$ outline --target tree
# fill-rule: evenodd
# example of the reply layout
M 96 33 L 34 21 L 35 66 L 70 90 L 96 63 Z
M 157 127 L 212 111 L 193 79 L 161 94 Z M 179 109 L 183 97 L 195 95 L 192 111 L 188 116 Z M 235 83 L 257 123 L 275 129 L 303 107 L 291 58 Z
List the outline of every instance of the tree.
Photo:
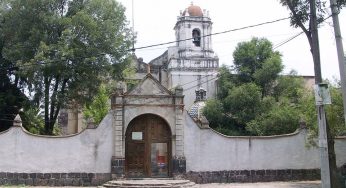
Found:
M 53 129 L 60 109 L 65 106 L 81 106 L 92 98 L 97 91 L 105 75 L 110 75 L 113 67 L 122 67 L 112 65 L 127 62 L 131 43 L 132 35 L 128 27 L 123 6 L 115 1 L 111 0 L 73 0 L 69 1 L 49 0 L 34 0 L 30 1 L 20 0 L 12 0 L 2 4 L 4 12 L 2 40 L 5 42 L 2 52 L 4 58 L 20 69 L 14 73 L 14 82 L 23 83 L 22 88 L 28 90 L 37 107 L 44 106 L 45 134 L 52 134 Z
M 86 104 L 83 110 L 83 115 L 86 120 L 91 119 L 89 118 L 93 119 L 94 123 L 96 123 L 97 126 L 107 114 L 110 109 L 110 103 L 108 102 L 109 96 L 109 92 L 107 92 L 105 85 L 101 85 L 97 94 L 98 95 L 95 95 L 91 103 L 92 104 Z
M 323 22 L 327 15 L 325 10 L 326 2 L 327 1 L 319 0 L 316 3 L 316 0 L 280 0 L 280 3 L 285 6 L 290 10 L 291 20 L 291 25 L 294 27 L 300 27 L 305 34 L 308 40 L 310 46 L 313 59 L 314 63 L 315 75 L 315 80 L 316 84 L 320 84 L 322 81 L 321 69 L 320 64 L 320 56 L 318 39 L 317 24 Z M 321 156 L 327 156 L 328 156 L 329 164 L 330 177 L 325 177 L 330 179 L 331 185 L 328 186 L 335 187 L 340 187 L 340 183 L 337 179 L 337 170 L 335 153 L 334 148 L 334 141 L 330 133 L 330 127 L 328 127 L 328 122 L 324 120 L 325 113 L 323 105 L 317 105 L 316 109 L 319 113 L 318 112 L 319 125 L 324 126 L 322 130 L 326 130 L 326 133 L 325 132 L 320 133 L 322 140 L 325 136 L 324 137 L 324 133 L 328 139 L 327 144 L 328 154 L 324 153 L 324 148 L 321 149 Z M 346 5 L 346 0 L 337 0 L 337 5 L 339 9 Z M 327 173 L 322 173 L 321 176 L 327 176 Z M 304 25 L 308 22 L 308 28 Z M 321 157 L 322 161 L 325 157 Z M 322 170 L 321 172 L 326 172 Z
M 3 29 L 4 15 L 5 7 L 3 6 L 4 2 L 1 1 L 0 4 L 0 132 L 5 130 L 12 126 L 13 124 L 12 120 L 16 117 L 15 116 L 20 110 L 27 99 L 26 98 L 17 87 L 13 84 L 9 78 L 13 74 L 13 70 L 10 62 L 6 60 L 3 56 L 2 50 L 4 47 Z
M 312 25 L 311 21 L 312 21 L 309 16 L 310 8 L 309 3 L 311 2 L 308 0 L 280 0 L 280 2 L 283 6 L 287 7 L 290 11 L 290 15 L 291 19 L 290 20 L 291 26 L 295 27 L 296 28 L 300 27 L 306 36 L 310 45 L 311 48 L 312 44 L 312 36 L 311 29 Z M 324 21 L 324 19 L 326 19 L 328 15 L 326 9 L 326 5 L 327 1 L 319 0 L 316 3 L 317 17 L 317 21 L 320 23 Z M 346 5 L 346 0 L 337 0 L 338 8 L 341 8 Z
M 239 43 L 233 54 L 235 67 L 233 71 L 226 67 L 220 68 L 218 100 L 208 100 L 203 111 L 210 123 L 212 128 L 221 131 L 225 134 L 236 135 L 268 135 L 289 133 L 295 131 L 299 125 L 300 116 L 297 110 L 298 106 L 298 100 L 303 87 L 303 80 L 297 77 L 293 71 L 290 75 L 282 76 L 279 75 L 283 68 L 280 54 L 272 49 L 272 43 L 266 39 L 253 38 L 251 41 Z
M 332 100 L 332 104 L 327 106 L 326 107 L 326 113 L 329 125 L 331 129 L 331 133 L 332 137 L 338 136 L 342 136 L 346 135 L 346 127 L 343 125 L 345 124 L 343 116 L 343 104 L 340 83 L 332 84 L 330 82 L 329 87 Z M 300 105 L 301 103 L 301 111 L 305 112 L 303 118 L 306 123 L 310 133 L 311 141 L 316 137 L 318 133 L 318 129 L 316 115 L 315 102 L 314 97 L 314 93 L 311 91 L 305 93 L 301 98 Z
M 259 113 L 261 100 L 261 88 L 254 83 L 246 83 L 236 87 L 232 88 L 232 90 L 230 91 L 228 96 L 223 100 L 224 104 L 224 107 L 230 115 L 238 124 L 243 125 L 255 118 L 255 116 Z
M 278 51 L 273 51 L 272 45 L 270 41 L 266 39 L 253 38 L 250 42 L 242 42 L 238 44 L 233 54 L 235 69 L 239 79 L 240 83 L 254 82 L 262 88 L 262 92 L 263 96 L 269 94 L 270 89 L 274 82 L 277 78 L 279 73 L 282 71 L 283 67 L 281 60 L 281 56 Z
M 299 128 L 300 115 L 300 111 L 297 109 L 297 105 L 292 104 L 287 100 L 282 100 L 277 103 L 273 103 L 269 111 L 266 112 L 259 115 L 253 120 L 247 123 L 246 129 L 253 134 L 262 136 L 273 135 L 277 135 L 291 133 L 295 131 Z

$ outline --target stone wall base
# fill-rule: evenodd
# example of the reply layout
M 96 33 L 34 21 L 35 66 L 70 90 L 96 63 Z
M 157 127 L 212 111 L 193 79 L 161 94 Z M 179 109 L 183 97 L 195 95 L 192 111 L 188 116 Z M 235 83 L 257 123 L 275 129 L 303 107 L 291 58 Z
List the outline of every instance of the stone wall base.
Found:
M 185 178 L 198 184 L 213 183 L 223 183 L 246 182 L 260 182 L 281 181 L 285 181 L 308 180 L 320 180 L 320 169 L 286 169 L 284 170 L 243 170 L 221 171 L 195 172 L 191 171 L 185 174 Z
M 113 180 L 115 179 L 119 179 L 124 178 L 125 174 L 125 159 L 123 158 L 118 158 L 113 156 L 111 162 L 111 175 Z
M 186 159 L 183 157 L 173 157 L 172 162 L 173 169 L 172 170 L 173 173 L 172 174 L 175 179 L 183 179 L 184 177 L 185 172 L 186 174 Z
M 20 173 L 0 172 L 0 185 L 16 185 L 39 186 L 94 186 L 101 185 L 111 179 L 111 173 Z

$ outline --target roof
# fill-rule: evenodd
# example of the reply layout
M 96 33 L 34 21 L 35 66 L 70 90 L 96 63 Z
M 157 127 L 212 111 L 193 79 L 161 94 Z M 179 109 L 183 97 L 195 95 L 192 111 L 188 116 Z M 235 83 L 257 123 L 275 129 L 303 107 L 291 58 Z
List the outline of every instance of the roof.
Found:
M 201 8 L 199 6 L 191 4 L 183 13 L 183 16 L 190 16 L 199 17 L 203 17 L 203 12 Z

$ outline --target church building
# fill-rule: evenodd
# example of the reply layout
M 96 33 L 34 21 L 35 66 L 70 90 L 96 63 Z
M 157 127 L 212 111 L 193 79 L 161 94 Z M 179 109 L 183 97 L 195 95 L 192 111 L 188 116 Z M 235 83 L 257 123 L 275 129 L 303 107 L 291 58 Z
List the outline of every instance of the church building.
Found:
M 207 92 L 207 98 L 211 98 L 215 96 L 216 90 L 216 82 L 219 65 L 219 59 L 214 53 L 212 46 L 212 22 L 208 12 L 195 5 L 191 4 L 188 8 L 181 12 L 174 27 L 176 40 L 176 45 L 169 47 L 163 54 L 149 62 L 151 73 L 156 79 L 158 79 L 161 85 L 168 89 L 172 89 L 179 86 L 183 88 L 184 103 L 186 107 L 190 107 L 193 103 L 195 99 L 195 90 L 201 88 L 205 89 Z M 143 63 L 141 58 L 137 63 L 138 71 L 136 78 L 139 78 L 140 73 L 143 73 Z
M 202 126 L 208 127 L 208 122 L 201 114 L 201 109 L 204 105 L 204 99 L 216 97 L 216 82 L 220 60 L 214 54 L 211 37 L 212 23 L 207 11 L 203 10 L 198 6 L 192 4 L 179 14 L 175 27 L 176 45 L 168 48 L 162 55 L 145 64 L 141 58 L 136 59 L 137 73 L 134 78 L 141 81 L 127 92 L 124 88 L 119 88 L 117 92 L 112 98 L 112 109 L 115 113 L 115 155 L 113 159 L 113 164 L 123 164 L 123 166 L 111 166 L 115 176 L 138 177 L 165 177 L 178 176 L 186 171 L 186 164 L 184 152 L 184 136 L 185 116 L 189 115 Z
M 0 142 L 4 143 L 0 149 L 1 162 L 0 167 L 0 185 L 72 186 L 96 186 L 112 180 L 120 180 L 124 178 L 162 178 L 187 179 L 197 183 L 217 183 L 275 181 L 317 180 L 321 178 L 319 147 L 306 147 L 308 133 L 305 126 L 290 134 L 271 136 L 226 136 L 210 128 L 208 120 L 202 115 L 205 100 L 216 97 L 219 62 L 212 48 L 212 23 L 207 11 L 203 10 L 198 6 L 192 4 L 181 12 L 174 27 L 177 44 L 168 48 L 163 54 L 146 64 L 141 58 L 135 59 L 136 74 L 131 79 L 136 80 L 135 85 L 128 87 L 124 84 L 119 84 L 115 92 L 111 97 L 111 109 L 97 127 L 89 126 L 78 133 L 61 136 L 46 136 L 32 134 L 24 129 L 19 115 L 15 118 L 13 126 L 9 129 L 0 133 Z M 346 167 L 346 137 L 335 137 L 336 165 L 343 170 L 345 177 Z M 67 129 L 66 131 L 74 131 L 77 129 Z M 66 115 L 65 120 L 70 119 Z

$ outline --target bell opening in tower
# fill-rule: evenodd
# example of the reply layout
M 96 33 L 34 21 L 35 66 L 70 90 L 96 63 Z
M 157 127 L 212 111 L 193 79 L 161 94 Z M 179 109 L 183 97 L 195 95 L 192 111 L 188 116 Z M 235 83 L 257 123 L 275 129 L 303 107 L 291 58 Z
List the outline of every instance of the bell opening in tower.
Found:
M 192 42 L 196 45 L 194 46 L 200 47 L 200 43 L 201 39 L 200 32 L 198 29 L 193 29 L 192 33 L 193 41 Z

